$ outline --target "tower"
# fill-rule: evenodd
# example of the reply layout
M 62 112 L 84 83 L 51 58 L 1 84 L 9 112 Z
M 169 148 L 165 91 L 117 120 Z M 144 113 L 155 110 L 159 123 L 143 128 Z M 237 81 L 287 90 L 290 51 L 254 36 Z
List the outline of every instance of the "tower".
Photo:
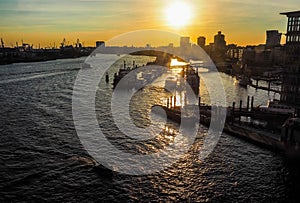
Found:
M 226 46 L 225 35 L 220 32 L 222 31 L 219 31 L 217 35 L 214 36 L 214 42 L 215 50 L 222 50 L 226 49 Z
M 282 33 L 279 33 L 278 30 L 270 30 L 266 31 L 266 46 L 269 47 L 273 47 L 278 46 L 280 45 Z
M 180 47 L 183 48 L 187 48 L 191 47 L 190 38 L 191 37 L 181 37 L 180 40 Z
M 206 38 L 203 36 L 201 36 L 197 38 L 197 43 L 200 47 L 204 48 L 206 44 Z
M 283 76 L 282 92 L 281 97 L 281 101 L 288 104 L 292 105 L 296 107 L 298 116 L 300 112 L 300 11 L 296 11 L 292 12 L 281 13 L 281 15 L 287 15 L 288 19 L 286 38 L 285 53 L 285 62 L 284 64 L 285 72 Z

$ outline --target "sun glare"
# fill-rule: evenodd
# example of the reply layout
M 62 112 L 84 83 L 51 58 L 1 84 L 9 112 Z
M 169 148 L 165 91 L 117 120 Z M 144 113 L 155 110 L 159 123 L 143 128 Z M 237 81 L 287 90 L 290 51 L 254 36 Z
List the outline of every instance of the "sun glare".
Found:
M 170 26 L 174 28 L 180 28 L 185 26 L 188 25 L 191 19 L 192 14 L 191 7 L 187 4 L 183 2 L 177 2 L 167 7 L 166 11 L 166 15 L 167 21 L 169 25 Z

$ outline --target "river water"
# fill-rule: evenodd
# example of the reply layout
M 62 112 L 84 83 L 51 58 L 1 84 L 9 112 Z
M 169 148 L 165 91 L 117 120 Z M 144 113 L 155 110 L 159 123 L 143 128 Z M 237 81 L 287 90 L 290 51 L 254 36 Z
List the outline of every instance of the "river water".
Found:
M 58 202 L 180 202 L 297 202 L 300 185 L 300 166 L 288 160 L 282 155 L 257 146 L 226 134 L 222 134 L 217 146 L 207 159 L 203 161 L 198 160 L 199 150 L 208 131 L 206 127 L 200 126 L 198 137 L 188 153 L 170 167 L 154 174 L 141 176 L 132 176 L 116 173 L 108 174 L 94 168 L 94 162 L 82 145 L 78 137 L 74 126 L 72 114 L 72 103 L 73 85 L 84 58 L 78 59 L 68 59 L 36 63 L 16 64 L 0 66 L 0 99 L 1 109 L 0 120 L 1 124 L 0 131 L 1 140 L 0 145 L 0 202 L 39 202 L 43 201 Z M 174 132 L 170 138 L 168 132 L 145 144 L 135 144 L 124 140 L 123 136 L 114 126 L 108 111 L 108 101 L 112 94 L 112 86 L 102 79 L 97 95 L 96 104 L 97 118 L 100 126 L 109 140 L 120 148 L 136 153 L 147 153 L 154 152 L 166 146 L 176 134 L 177 124 L 169 122 L 167 127 L 168 131 Z M 132 114 L 138 124 L 147 126 L 149 121 L 148 116 L 150 105 L 162 103 L 161 98 L 166 95 L 163 89 L 157 88 L 152 88 L 139 91 L 132 100 L 133 107 Z M 273 99 L 274 94 L 252 88 L 245 89 L 238 86 L 234 78 L 221 73 L 222 80 L 227 94 L 227 105 L 231 105 L 233 101 L 246 100 L 248 95 L 255 97 L 255 105 L 265 104 L 268 99 Z M 209 96 L 202 81 L 201 86 L 202 102 L 209 102 Z M 146 64 L 147 57 L 131 57 L 127 61 L 135 60 L 138 65 Z M 209 78 L 213 82 L 216 73 L 208 72 L 201 76 Z M 110 70 L 110 82 L 114 73 L 123 62 L 122 61 Z

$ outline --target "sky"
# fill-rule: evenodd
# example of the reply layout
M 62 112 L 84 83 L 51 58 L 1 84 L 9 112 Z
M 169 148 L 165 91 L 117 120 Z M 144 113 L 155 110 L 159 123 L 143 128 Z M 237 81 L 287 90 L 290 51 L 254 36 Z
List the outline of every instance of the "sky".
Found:
M 227 43 L 231 44 L 246 45 L 255 45 L 265 43 L 265 31 L 276 29 L 283 33 L 287 32 L 286 31 L 287 18 L 279 13 L 289 11 L 300 10 L 300 0 L 266 0 L 262 1 L 250 0 L 190 0 L 180 1 L 189 6 L 191 14 L 188 24 L 179 28 L 169 23 L 166 15 L 168 8 L 181 0 L 0 0 L 0 37 L 3 39 L 6 46 L 10 46 L 22 41 L 37 46 L 39 44 L 43 47 L 59 46 L 64 37 L 72 45 L 78 37 L 85 46 L 93 46 L 97 40 L 101 40 L 106 41 L 112 38 L 125 33 L 145 29 L 154 29 L 178 33 L 183 36 L 190 36 L 194 43 L 199 35 L 207 37 L 207 43 L 213 42 L 213 37 L 219 30 L 225 34 Z M 285 38 L 284 36 L 281 43 L 284 43 Z

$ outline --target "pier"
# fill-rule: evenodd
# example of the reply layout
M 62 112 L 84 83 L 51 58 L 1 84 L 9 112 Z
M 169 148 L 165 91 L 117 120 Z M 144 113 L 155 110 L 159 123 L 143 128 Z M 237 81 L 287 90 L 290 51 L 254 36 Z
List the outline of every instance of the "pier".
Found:
M 293 125 L 293 127 L 289 127 L 286 123 L 290 123 L 293 116 L 291 113 L 273 112 L 269 112 L 253 106 L 254 102 L 254 97 L 248 97 L 246 105 L 244 107 L 242 99 L 239 103 L 238 107 L 234 101 L 231 107 L 220 107 L 212 106 L 200 103 L 201 99 L 199 98 L 198 106 L 199 110 L 200 124 L 209 127 L 213 119 L 218 121 L 225 115 L 225 125 L 223 131 L 229 134 L 246 140 L 250 142 L 269 149 L 282 152 L 289 157 L 300 158 L 300 150 L 299 145 L 300 141 L 295 139 L 296 135 L 299 130 L 299 125 Z M 167 115 L 168 119 L 181 124 L 181 111 L 190 107 L 186 106 L 177 106 L 172 102 L 175 98 L 171 97 L 167 99 L 167 106 L 159 106 L 164 109 Z M 226 115 L 221 114 L 220 112 L 225 112 L 220 109 L 225 109 Z M 211 118 L 213 114 L 215 118 Z

